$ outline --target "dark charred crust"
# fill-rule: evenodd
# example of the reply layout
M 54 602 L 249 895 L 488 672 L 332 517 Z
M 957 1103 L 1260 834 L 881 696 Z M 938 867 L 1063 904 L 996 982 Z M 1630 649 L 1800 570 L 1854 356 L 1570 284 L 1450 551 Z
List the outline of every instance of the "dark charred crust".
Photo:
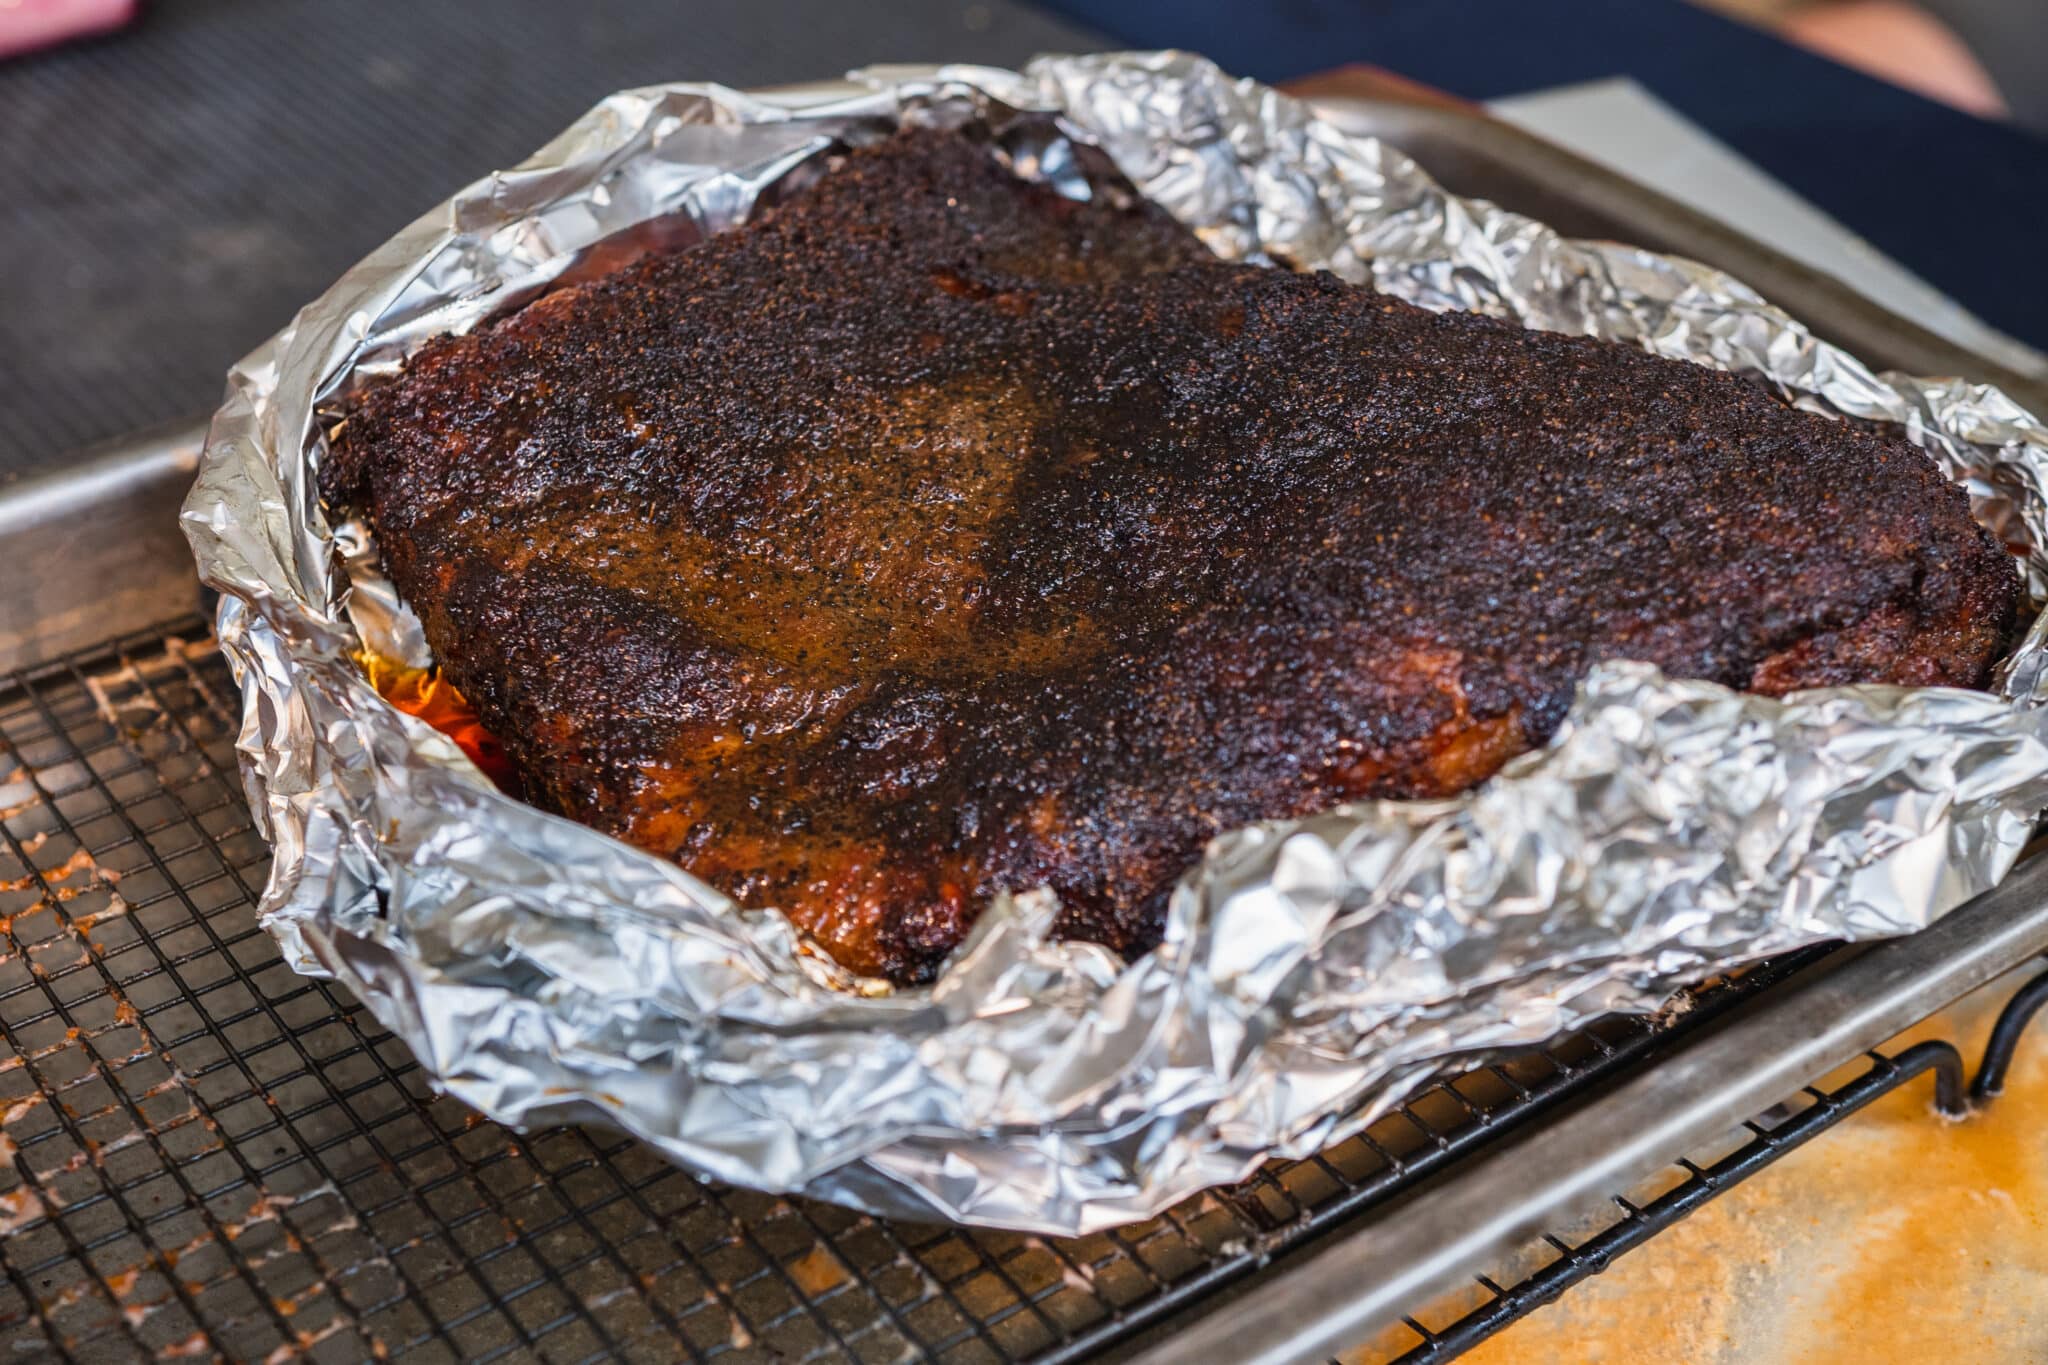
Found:
M 327 495 L 370 512 L 390 568 L 441 658 L 544 804 L 669 857 L 751 903 L 781 905 L 849 965 L 909 982 L 929 976 L 991 894 L 1050 883 L 1068 908 L 1061 929 L 1130 953 L 1153 943 L 1167 890 L 1210 836 L 1251 819 L 1300 815 L 1352 797 L 1435 795 L 1464 788 L 1551 733 L 1586 667 L 1616 656 L 1767 693 L 1856 680 L 1979 687 L 2015 620 L 2018 574 L 1927 457 L 1896 439 L 1792 410 L 1752 383 L 1702 368 L 1467 315 L 1434 315 L 1331 279 L 1223 264 L 1155 210 L 1069 202 L 1015 180 L 964 138 L 917 133 L 865 152 L 756 224 L 549 297 L 493 329 L 432 343 L 352 414 L 324 477 Z

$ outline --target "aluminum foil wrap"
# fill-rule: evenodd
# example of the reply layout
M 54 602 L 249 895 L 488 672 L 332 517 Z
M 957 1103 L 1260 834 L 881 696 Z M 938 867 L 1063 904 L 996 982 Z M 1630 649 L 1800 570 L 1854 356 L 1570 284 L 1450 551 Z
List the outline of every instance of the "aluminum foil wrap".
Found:
M 2048 429 L 1990 388 L 1874 373 L 1714 270 L 1618 245 L 1568 241 L 1525 217 L 1448 195 L 1396 149 L 1341 133 L 1296 101 L 1171 52 L 1040 60 L 1021 73 L 975 68 L 868 71 L 843 99 L 754 96 L 703 84 L 616 94 L 520 167 L 479 180 L 386 244 L 233 371 L 184 518 L 246 698 L 240 748 L 250 797 L 277 850 L 262 916 L 299 970 L 338 977 L 414 1049 L 435 1083 L 508 1124 L 599 1121 L 632 1131 L 698 1172 L 899 1215 L 1066 1234 L 1132 1221 L 1274 1155 L 1303 1155 L 1358 1129 L 1461 1054 L 1538 1042 L 1608 1011 L 1652 1011 L 1680 987 L 1739 962 L 1824 939 L 1886 936 L 1919 928 L 2003 875 L 2048 797 L 2048 654 L 2038 627 L 2001 671 L 1998 694 L 1854 687 L 1771 701 L 1617 662 L 1591 672 L 1555 741 L 1460 800 L 1361 805 L 1220 838 L 1175 891 L 1161 948 L 1135 962 L 1048 936 L 1056 906 L 1043 890 L 997 900 L 934 986 L 893 992 L 832 967 L 775 911 L 745 911 L 672 865 L 500 794 L 445 737 L 383 702 L 350 656 L 359 643 L 415 659 L 425 646 L 354 527 L 337 539 L 313 493 L 326 410 L 432 334 L 466 328 L 634 250 L 722 230 L 825 170 L 830 154 L 918 118 L 983 124 L 1021 172 L 1078 196 L 1102 191 L 1108 162 L 1228 258 L 1331 270 L 1433 308 L 1479 309 L 1761 376 L 1806 407 L 1896 424 L 1969 485 L 1982 520 L 2025 553 L 2031 595 L 2048 590 Z

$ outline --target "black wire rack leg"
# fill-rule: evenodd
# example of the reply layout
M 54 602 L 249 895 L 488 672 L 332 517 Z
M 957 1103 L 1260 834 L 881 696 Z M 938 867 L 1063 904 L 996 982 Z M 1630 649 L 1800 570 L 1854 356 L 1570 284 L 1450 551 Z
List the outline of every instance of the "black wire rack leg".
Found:
M 2001 1093 L 2019 1042 L 2032 1018 L 2048 1000 L 2048 971 L 2044 971 L 2018 990 L 2003 1008 L 1995 1024 L 1970 1091 L 1972 1103 L 1982 1103 Z
M 1952 1044 L 1938 1040 L 1930 1040 L 1905 1049 L 1891 1059 L 1902 1074 L 1894 1084 L 1908 1080 L 1923 1070 L 1932 1070 L 1934 1074 L 1934 1108 L 1947 1118 L 1964 1118 L 1970 1113 L 1970 1107 L 1965 1088 L 1965 1074 L 1961 1054 Z

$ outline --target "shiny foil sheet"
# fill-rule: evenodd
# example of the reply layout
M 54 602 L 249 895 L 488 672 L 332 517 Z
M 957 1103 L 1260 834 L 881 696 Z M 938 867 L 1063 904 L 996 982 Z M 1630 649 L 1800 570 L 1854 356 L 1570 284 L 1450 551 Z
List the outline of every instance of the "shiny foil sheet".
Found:
M 826 171 L 832 153 L 916 119 L 982 124 L 1021 172 L 1076 196 L 1105 192 L 1111 164 L 1228 258 L 1332 271 L 1432 308 L 1472 308 L 1760 375 L 1804 407 L 1895 424 L 1969 485 L 1982 520 L 2025 554 L 2031 595 L 2048 590 L 2048 429 L 1993 389 L 1874 373 L 1714 270 L 1621 245 L 1567 241 L 1527 218 L 1447 194 L 1396 149 L 1341 133 L 1294 100 L 1173 53 L 1045 59 L 1021 73 L 975 68 L 870 70 L 845 97 L 751 95 L 700 84 L 615 94 L 522 166 L 480 180 L 397 236 L 235 369 L 183 517 L 246 697 L 240 748 L 250 798 L 277 849 L 262 916 L 297 968 L 345 982 L 448 1091 L 507 1124 L 599 1121 L 632 1131 L 691 1168 L 746 1186 L 811 1195 L 889 1214 L 1066 1234 L 1132 1221 L 1274 1155 L 1305 1155 L 1365 1125 L 1456 1057 L 1539 1042 L 1609 1011 L 1654 1011 L 1678 989 L 1734 964 L 1824 939 L 1880 937 L 1918 929 L 2004 874 L 2048 797 L 2048 653 L 2038 626 L 1999 674 L 1999 694 L 1855 687 L 1766 700 L 1619 662 L 1594 670 L 1554 741 L 1459 800 L 1361 805 L 1222 837 L 1177 888 L 1161 948 L 1136 962 L 1048 937 L 1056 906 L 1044 891 L 999 899 L 934 986 L 898 992 L 835 969 L 776 912 L 744 911 L 673 865 L 500 794 L 446 738 L 380 699 L 351 655 L 359 646 L 420 663 L 425 645 L 358 527 L 329 527 L 311 477 L 341 398 L 436 333 L 467 328 L 640 250 L 719 232 Z

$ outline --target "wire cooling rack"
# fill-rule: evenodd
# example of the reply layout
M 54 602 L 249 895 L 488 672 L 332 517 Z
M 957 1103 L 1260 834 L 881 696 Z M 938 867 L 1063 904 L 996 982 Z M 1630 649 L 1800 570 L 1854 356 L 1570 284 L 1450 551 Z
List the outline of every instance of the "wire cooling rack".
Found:
M 1349 1215 L 1404 1190 L 1512 1124 L 1646 1055 L 1663 1036 L 1642 1022 L 1619 1021 L 1428 1091 L 1363 1134 L 1308 1161 L 1273 1164 L 1245 1185 L 1198 1196 L 1151 1221 L 1089 1238 L 1053 1239 L 903 1223 L 695 1180 L 627 1137 L 583 1128 L 516 1134 L 433 1092 L 408 1052 L 339 987 L 293 974 L 254 917 L 268 854 L 243 802 L 233 756 L 240 694 L 197 619 L 0 678 L 0 1348 L 16 1358 L 305 1360 L 1072 1360 L 1091 1354 L 1239 1279 Z M 1472 1325 L 1442 1334 L 1417 1326 L 1422 1353 L 1439 1356 L 1605 1262 L 1562 1255 L 1541 1282 L 1492 1291 Z M 1710 996 L 1687 1018 L 1701 1018 L 1775 975 L 1769 969 Z

